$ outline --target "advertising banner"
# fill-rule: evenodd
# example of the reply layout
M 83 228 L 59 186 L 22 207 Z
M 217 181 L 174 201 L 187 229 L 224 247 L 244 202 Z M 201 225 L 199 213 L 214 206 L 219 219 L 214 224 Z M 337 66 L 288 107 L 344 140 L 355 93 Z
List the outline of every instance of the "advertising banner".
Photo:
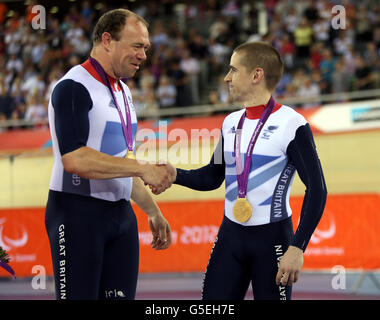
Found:
M 349 195 L 329 195 L 323 216 L 309 243 L 304 255 L 304 269 L 315 270 L 330 270 L 335 266 L 340 265 L 348 269 L 356 269 L 369 270 L 380 269 L 380 251 L 379 247 L 380 239 L 380 216 L 377 211 L 380 206 L 380 196 L 376 194 L 353 194 Z M 203 200 L 197 201 L 160 202 L 159 207 L 169 222 L 172 230 L 172 246 L 167 250 L 157 251 L 151 248 L 150 243 L 152 238 L 147 221 L 147 217 L 137 206 L 133 205 L 138 219 L 140 243 L 140 272 L 146 273 L 165 272 L 205 272 L 213 244 L 223 217 L 224 204 L 223 200 Z M 11 259 L 10 264 L 19 277 L 25 276 L 32 277 L 35 266 L 42 266 L 48 275 L 52 275 L 52 268 L 49 245 L 44 224 L 44 208 L 0 209 L 0 244 L 9 254 Z M 293 223 L 296 230 L 302 205 L 303 197 L 291 197 L 291 205 L 293 212 Z M 0 269 L 0 277 L 9 276 L 4 270 Z

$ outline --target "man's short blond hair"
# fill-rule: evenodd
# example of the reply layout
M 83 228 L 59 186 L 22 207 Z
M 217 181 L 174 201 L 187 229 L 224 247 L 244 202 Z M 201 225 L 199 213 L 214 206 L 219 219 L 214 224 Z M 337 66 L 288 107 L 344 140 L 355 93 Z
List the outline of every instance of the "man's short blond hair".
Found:
M 239 53 L 240 57 L 240 63 L 250 72 L 259 67 L 264 70 L 264 76 L 267 89 L 272 92 L 282 77 L 284 68 L 283 62 L 280 55 L 276 49 L 268 43 L 264 42 L 248 42 L 238 46 L 234 49 L 233 53 Z

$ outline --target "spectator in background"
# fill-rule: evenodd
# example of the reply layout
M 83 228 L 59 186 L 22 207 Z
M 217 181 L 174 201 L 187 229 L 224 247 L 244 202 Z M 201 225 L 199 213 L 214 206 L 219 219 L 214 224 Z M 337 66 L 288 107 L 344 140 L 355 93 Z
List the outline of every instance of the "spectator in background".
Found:
M 332 75 L 332 93 L 338 93 L 347 92 L 350 90 L 351 84 L 352 78 L 351 80 L 351 75 L 345 70 L 344 66 L 344 62 L 343 58 L 339 58 L 341 59 L 338 59 L 335 65 L 335 69 Z
M 312 82 L 311 81 L 309 77 L 305 77 L 305 81 L 303 83 L 299 88 L 297 92 L 297 95 L 301 97 L 306 103 L 302 104 L 302 108 L 306 109 L 307 108 L 312 108 L 320 105 L 320 100 L 319 102 L 318 98 L 320 95 L 320 89 L 318 85 Z
M 300 19 L 294 7 L 290 7 L 287 13 L 284 18 L 284 22 L 286 29 L 287 32 L 291 34 L 293 34 L 299 25 Z
M 172 107 L 175 105 L 177 92 L 175 87 L 171 82 L 169 78 L 165 75 L 164 75 L 160 78 L 158 87 L 156 91 L 156 95 L 159 103 L 159 107 L 162 108 Z
M 330 93 L 327 83 L 322 78 L 322 77 L 321 73 L 319 69 L 313 69 L 311 73 L 311 79 L 312 83 L 314 83 L 318 85 L 319 89 L 321 95 Z
M 39 65 L 43 58 L 45 52 L 48 48 L 48 46 L 42 33 L 38 36 L 37 43 L 32 47 L 31 54 L 31 59 L 32 63 L 36 66 L 40 66 Z
M 65 15 L 62 22 L 61 22 L 60 26 L 60 30 L 64 36 L 65 40 L 66 38 L 66 36 L 65 35 L 70 28 L 72 27 L 73 23 L 71 20 L 69 15 Z
M 356 37 L 355 41 L 359 46 L 359 51 L 364 50 L 364 46 L 366 42 L 372 41 L 373 36 L 373 32 L 370 18 L 369 13 L 366 8 L 363 4 L 359 4 L 359 6 L 356 13 L 356 19 L 355 23 Z
M 22 60 L 17 57 L 17 55 L 13 54 L 9 57 L 8 63 L 7 61 L 6 65 L 6 69 L 14 74 L 18 74 L 23 68 L 23 64 Z
M 157 102 L 155 94 L 153 87 L 149 82 L 146 82 L 142 84 L 141 93 L 142 91 L 142 96 L 140 110 L 136 109 L 136 112 L 139 117 L 143 119 L 158 119 L 159 114 L 158 112 L 159 108 L 159 104 Z
M 73 5 L 70 6 L 68 15 L 69 19 L 71 22 L 74 29 L 78 28 L 81 21 L 81 17 L 79 12 L 77 6 L 73 4 Z
M 15 106 L 12 112 L 10 120 L 21 120 L 25 118 L 26 107 L 26 103 L 25 101 L 21 101 L 16 105 Z
M 292 40 L 291 42 L 290 35 L 285 33 L 281 40 L 280 45 L 279 51 L 282 56 L 284 63 L 286 69 L 292 69 L 294 65 L 295 51 L 295 46 L 293 42 Z
M 59 68 L 53 68 L 49 73 L 48 78 L 48 82 L 49 84 L 47 88 L 44 97 L 44 99 L 47 103 L 48 102 L 53 91 L 54 87 L 63 73 Z
M 149 69 L 151 73 L 154 78 L 154 81 L 156 84 L 159 83 L 160 78 L 164 71 L 164 64 L 163 64 L 159 54 L 157 53 L 155 53 L 151 58 L 150 64 L 150 68 Z M 145 70 L 145 69 L 146 68 L 142 69 Z
M 348 51 L 345 52 L 343 56 L 344 66 L 345 69 L 351 76 L 354 75 L 356 68 L 355 51 L 353 45 L 351 45 L 350 47 L 349 45 Z
M 188 50 L 184 50 L 180 64 L 180 66 L 181 70 L 185 72 L 189 80 L 189 85 L 191 93 L 192 99 L 192 103 L 195 104 L 199 104 L 200 99 L 199 88 L 199 81 L 200 65 L 198 60 L 190 55 L 190 53 Z
M 141 79 L 140 82 L 140 92 L 142 99 L 143 102 L 148 94 L 153 94 L 154 97 L 154 87 L 155 81 L 154 83 L 154 78 L 150 73 L 148 69 L 146 73 Z
M 295 29 L 293 34 L 296 48 L 296 54 L 297 58 L 301 59 L 305 59 L 310 57 L 310 48 L 313 42 L 313 31 L 308 22 L 306 18 L 301 18 L 301 19 L 300 23 L 296 29 Z
M 27 30 L 23 36 L 21 42 L 22 40 L 22 45 L 21 56 L 20 56 L 24 63 L 24 65 L 29 63 L 31 61 L 31 57 L 32 51 L 34 47 L 37 43 L 38 36 L 37 35 L 32 29 L 27 29 Z
M 191 53 L 193 57 L 197 59 L 200 69 L 199 76 L 201 88 L 206 88 L 208 83 L 209 77 L 209 50 L 207 46 L 203 37 L 199 33 L 194 33 L 189 39 L 187 48 Z
M 299 68 L 294 72 L 292 82 L 297 92 L 299 89 L 303 84 L 306 80 L 307 76 L 304 69 L 303 68 Z
M 82 62 L 82 61 L 79 56 L 75 54 L 71 54 L 68 58 L 67 69 L 69 69 L 74 66 Z
M 145 88 L 149 90 L 149 88 L 153 88 L 154 87 L 156 83 L 155 78 L 152 74 L 148 68 L 145 68 L 141 70 L 139 80 L 139 84 L 142 91 L 141 93 L 144 97 L 144 92 L 143 88 Z
M 90 2 L 91 1 L 86 0 L 82 2 L 81 7 L 80 15 L 82 19 L 82 25 L 89 31 L 92 26 L 92 23 L 95 17 L 95 13 Z
M 169 41 L 169 38 L 164 27 L 163 23 L 159 20 L 154 24 L 151 39 L 152 44 L 155 50 L 159 50 L 161 46 L 165 46 L 168 45 Z
M 288 33 L 283 31 L 283 22 L 280 14 L 275 14 L 271 20 L 271 21 L 268 27 L 268 32 L 264 35 L 262 40 L 264 40 L 270 43 L 274 46 L 279 49 L 280 47 L 281 39 Z
M 306 18 L 311 25 L 315 24 L 317 21 L 319 17 L 319 13 L 314 0 L 308 0 L 307 3 L 307 5 L 303 13 L 305 18 Z
M 316 1 L 316 7 L 318 10 L 319 16 L 326 20 L 331 18 L 331 9 L 332 5 L 330 4 L 329 0 L 318 0 L 320 1 Z
M 60 26 L 58 18 L 54 18 L 50 20 L 50 24 L 48 26 L 46 38 L 49 48 L 54 54 L 55 55 L 57 55 L 60 50 L 62 49 L 63 45 L 63 35 L 60 29 Z
M 234 39 L 234 35 L 238 34 L 238 29 L 236 25 L 235 19 L 231 17 L 226 17 L 225 19 L 224 17 L 226 28 L 223 27 L 220 31 L 219 35 L 215 38 L 213 39 L 217 42 L 225 45 L 229 41 L 233 39 Z
M 44 80 L 44 74 L 42 73 L 37 73 L 33 75 L 32 75 L 24 82 L 22 86 L 22 90 L 27 100 L 28 100 L 30 96 L 36 95 L 39 97 L 43 97 L 45 91 L 46 85 L 45 81 Z
M 142 93 L 140 89 L 137 85 L 135 79 L 128 79 L 126 82 L 131 92 L 133 99 L 133 105 L 135 108 L 136 112 L 138 111 L 136 110 L 140 110 L 143 108 L 142 103 L 143 105 L 142 97 Z
M 362 56 L 361 55 L 357 55 L 356 59 L 356 63 L 357 67 L 355 72 L 354 89 L 360 91 L 365 90 L 369 90 L 374 88 L 375 81 L 374 76 L 371 69 L 364 60 Z
M 62 50 L 61 51 L 62 57 L 65 62 L 74 54 L 74 47 L 68 39 L 64 39 L 63 44 Z
M 241 23 L 242 33 L 241 35 L 244 40 L 248 38 L 250 35 L 259 33 L 258 32 L 258 14 L 257 3 L 253 3 L 245 2 L 242 4 L 242 8 Z
M 170 19 L 170 20 L 166 22 L 166 32 L 169 38 L 169 42 L 168 45 L 172 45 L 171 43 L 172 39 L 178 39 L 183 37 L 183 33 L 180 29 L 179 26 L 175 20 Z M 173 0 L 168 0 L 171 1 Z M 168 17 L 167 19 L 169 19 Z
M 291 83 L 292 79 L 292 76 L 285 70 L 281 79 L 277 85 L 275 90 L 275 94 L 277 98 L 282 98 L 284 97 L 286 93 L 286 89 L 289 83 Z
M 312 69 L 319 69 L 320 67 L 320 62 L 322 61 L 323 57 L 322 50 L 323 52 L 323 43 L 319 42 L 317 42 L 312 45 L 310 49 L 311 57 L 310 55 L 309 67 Z
M 234 17 L 236 18 L 240 16 L 240 8 L 236 0 L 229 0 L 222 9 L 221 11 L 223 16 L 228 17 Z
M 367 63 L 373 70 L 380 70 L 380 50 L 377 50 L 374 42 L 368 42 L 366 45 L 366 49 L 364 53 L 363 52 L 363 57 L 364 59 Z
M 171 60 L 180 59 L 180 69 L 187 64 L 185 51 L 189 50 L 191 57 L 196 59 L 199 65 L 199 72 L 197 77 L 188 74 L 183 80 L 180 74 L 176 72 L 176 83 L 188 82 L 184 100 L 186 105 L 197 104 L 204 99 L 208 99 L 208 90 L 217 90 L 218 78 L 220 74 L 225 72 L 224 67 L 235 41 L 244 41 L 250 37 L 269 42 L 280 51 L 290 78 L 295 77 L 293 86 L 289 86 L 285 83 L 278 92 L 278 96 L 291 96 L 301 88 L 295 72 L 299 67 L 304 68 L 310 81 L 316 83 L 312 78 L 315 70 L 321 69 L 322 79 L 318 82 L 321 94 L 343 91 L 349 86 L 348 90 L 360 87 L 360 80 L 347 84 L 348 79 L 355 79 L 357 64 L 356 54 L 362 54 L 371 72 L 370 87 L 380 87 L 380 19 L 378 6 L 373 2 L 353 2 L 349 0 L 342 3 L 346 10 L 346 27 L 343 31 L 331 29 L 332 5 L 330 0 L 314 0 L 290 2 L 286 0 L 269 0 L 262 7 L 259 2 L 209 0 L 195 5 L 185 5 L 183 12 L 176 11 L 176 20 L 164 13 L 173 12 L 175 3 L 171 0 L 162 6 L 149 0 L 144 4 L 128 4 L 137 7 L 151 21 L 152 39 L 151 61 L 149 67 L 157 87 L 162 75 L 173 75 L 171 68 Z M 55 66 L 60 66 L 63 71 L 80 62 L 87 56 L 90 48 L 89 36 L 94 17 L 110 9 L 105 3 L 94 6 L 95 2 L 87 0 L 73 4 L 69 13 L 63 16 L 47 13 L 47 30 L 35 30 L 30 27 L 31 19 L 36 15 L 31 13 L 32 5 L 38 3 L 33 0 L 23 14 L 16 11 L 12 17 L 5 12 L 0 30 L 0 74 L 7 89 L 13 95 L 12 82 L 22 76 L 23 87 L 29 87 L 36 79 L 28 81 L 33 74 L 42 72 L 45 76 Z M 267 35 L 258 35 L 259 13 L 264 10 L 267 14 L 269 30 Z M 335 66 L 335 62 L 339 57 L 343 57 L 343 66 Z M 360 67 L 358 73 L 360 78 L 368 71 Z M 202 28 L 196 19 L 203 19 L 206 27 Z M 325 50 L 332 50 L 330 59 L 325 55 Z M 198 92 L 194 84 L 196 77 L 199 82 Z M 43 77 L 46 92 L 48 78 Z M 218 93 L 219 99 L 225 100 L 223 93 Z M 37 69 L 30 69 L 31 60 Z M 310 25 L 305 28 L 303 25 L 305 21 Z M 306 48 L 298 45 L 306 42 Z M 316 42 L 310 41 L 310 35 Z M 345 80 L 338 83 L 336 79 Z
M 373 73 L 374 79 L 374 87 L 380 87 L 380 50 L 378 51 L 376 50 L 376 46 L 374 42 L 371 42 L 367 43 L 367 49 L 363 55 L 365 60 L 369 66 L 370 66 Z
M 332 50 L 329 48 L 324 48 L 323 51 L 323 56 L 322 60 L 320 64 L 320 68 L 322 76 L 322 79 L 325 80 L 329 87 L 330 88 L 331 88 L 332 82 L 332 75 L 335 69 L 336 58 L 333 57 Z
M 1 77 L 1 83 L 0 85 L 5 87 L 5 88 L 7 92 L 10 88 L 12 81 L 14 77 L 14 74 L 8 70 L 4 68 Z
M 210 56 L 211 72 L 215 74 L 220 74 L 223 69 L 223 67 L 225 64 L 226 60 L 229 55 L 231 51 L 231 47 L 228 46 L 220 43 L 216 42 L 216 40 L 210 37 L 209 42 L 209 50 Z
M 26 61 L 24 64 L 24 68 L 20 75 L 22 78 L 22 85 L 24 86 L 25 83 L 32 77 L 37 77 L 38 71 L 37 73 L 37 68 L 33 65 L 31 61 Z
M 347 32 L 345 31 L 347 30 L 340 30 L 338 36 L 338 37 L 333 40 L 333 44 L 334 52 L 338 55 L 345 55 L 343 54 L 349 50 L 349 49 L 353 44 L 353 42 L 351 38 L 349 37 Z
M 291 82 L 286 85 L 286 89 L 284 94 L 282 98 L 296 98 L 298 96 L 297 93 L 297 89 L 293 82 Z
M 214 90 L 211 90 L 208 95 L 208 104 L 213 105 L 214 107 L 214 109 L 209 115 L 225 114 L 227 112 L 221 108 L 223 104 L 222 103 L 219 96 L 218 91 Z
M 174 59 L 171 63 L 170 71 L 168 69 L 168 75 L 171 79 L 176 88 L 177 93 L 176 98 L 176 106 L 180 107 L 183 106 L 188 106 L 192 104 L 192 98 L 190 94 L 189 85 L 189 80 L 186 74 L 180 67 L 180 59 Z
M 25 120 L 31 120 L 35 122 L 37 122 L 41 120 L 47 120 L 47 110 L 40 98 L 37 94 L 34 94 L 27 99 L 27 108 L 24 116 Z
M 81 61 L 84 61 L 89 54 L 90 51 L 92 47 L 92 45 L 88 37 L 83 33 L 83 34 L 79 36 L 80 37 L 72 41 L 73 47 L 73 53 L 79 57 Z
M 219 104 L 221 104 L 221 102 L 219 98 L 218 92 L 216 90 L 212 90 L 209 92 L 208 99 L 208 104 L 211 104 L 217 106 Z
M 6 27 L 4 41 L 6 49 L 6 53 L 8 56 L 15 55 L 19 55 L 20 52 L 22 47 L 21 40 L 22 37 L 21 32 L 14 27 L 11 20 L 6 21 Z
M 65 39 L 68 40 L 71 45 L 75 48 L 84 36 L 86 36 L 79 22 L 80 21 L 73 21 L 72 23 L 72 27 L 69 28 L 65 34 Z
M 317 21 L 314 23 L 312 28 L 314 37 L 317 42 L 321 42 L 325 44 L 327 44 L 329 40 L 330 32 L 329 34 L 330 26 L 330 19 L 325 19 L 320 16 L 318 16 Z
M 21 76 L 17 76 L 14 80 L 11 87 L 10 91 L 10 95 L 11 95 L 14 101 L 14 104 L 17 105 L 21 103 L 25 103 L 25 98 L 22 89 L 22 78 Z
M 227 32 L 228 32 L 228 26 L 226 22 L 224 17 L 220 15 L 210 26 L 209 29 L 209 38 L 218 42 L 220 42 L 216 40 L 219 39 Z

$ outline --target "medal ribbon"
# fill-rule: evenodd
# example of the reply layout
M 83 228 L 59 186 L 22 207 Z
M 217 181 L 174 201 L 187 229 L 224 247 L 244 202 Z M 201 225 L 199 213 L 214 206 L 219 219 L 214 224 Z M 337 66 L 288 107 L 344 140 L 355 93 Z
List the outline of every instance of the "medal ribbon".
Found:
M 249 143 L 246 155 L 244 161 L 244 170 L 242 167 L 240 150 L 241 140 L 241 136 L 243 124 L 246 117 L 246 113 L 244 112 L 241 117 L 237 127 L 234 144 L 237 174 L 238 190 L 238 198 L 246 198 L 248 179 L 251 165 L 252 153 L 258 137 L 264 125 L 271 113 L 275 105 L 275 101 L 272 96 L 271 96 L 269 101 L 264 110 L 257 124 Z
M 0 267 L 4 269 L 11 274 L 14 279 L 16 278 L 14 270 L 6 263 L 2 261 L 0 261 Z
M 122 92 L 124 103 L 126 115 L 127 125 L 125 122 L 122 112 L 112 88 L 106 73 L 103 68 L 97 60 L 91 57 L 89 57 L 90 62 L 103 81 L 107 86 L 111 94 L 120 118 L 124 136 L 125 138 L 127 147 L 129 151 L 133 151 L 133 146 L 132 127 L 130 110 L 127 98 L 124 89 L 119 80 L 118 84 L 120 87 Z

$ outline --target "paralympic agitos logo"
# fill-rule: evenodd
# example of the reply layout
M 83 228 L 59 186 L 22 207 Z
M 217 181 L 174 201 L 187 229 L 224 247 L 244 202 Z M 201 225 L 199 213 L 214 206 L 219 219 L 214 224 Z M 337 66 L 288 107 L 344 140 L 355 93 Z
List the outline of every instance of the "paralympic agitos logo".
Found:
M 0 218 L 0 246 L 5 250 L 9 252 L 11 249 L 16 248 L 22 247 L 27 243 L 28 239 L 28 234 L 26 230 L 23 226 L 19 225 L 18 225 L 12 229 L 15 229 L 14 233 L 17 234 L 16 238 L 11 238 L 10 236 L 6 235 L 5 228 L 6 218 Z
M 325 212 L 325 216 L 326 216 L 325 220 L 319 225 L 313 234 L 310 240 L 311 244 L 318 244 L 324 240 L 330 239 L 334 237 L 336 233 L 336 224 L 334 218 L 330 215 Z

